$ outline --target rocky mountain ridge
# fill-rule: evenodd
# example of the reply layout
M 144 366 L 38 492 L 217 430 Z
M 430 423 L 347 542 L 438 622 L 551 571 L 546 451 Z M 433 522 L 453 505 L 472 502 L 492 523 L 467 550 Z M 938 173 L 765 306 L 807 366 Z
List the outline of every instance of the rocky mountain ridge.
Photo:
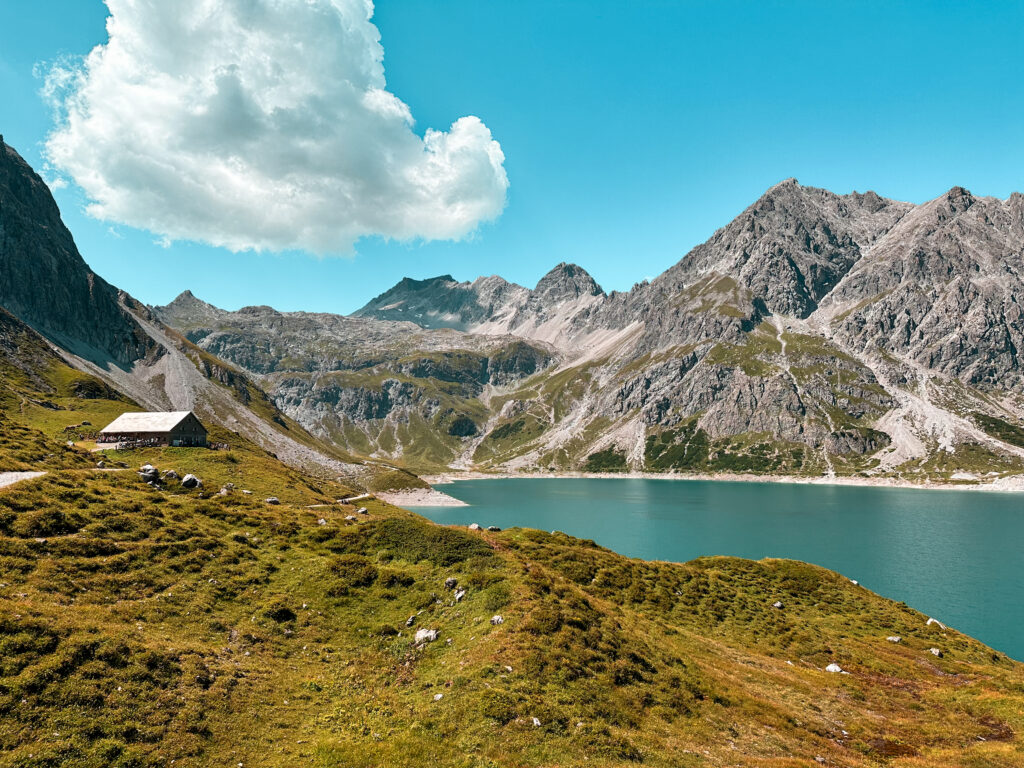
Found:
M 373 454 L 428 468 L 782 472 L 800 474 L 876 474 L 965 481 L 1024 472 L 1024 387 L 1018 358 L 1024 207 L 1019 193 L 1005 200 L 977 198 L 959 187 L 921 206 L 885 199 L 872 192 L 840 195 L 787 180 L 777 185 L 665 273 L 624 293 L 605 293 L 582 267 L 560 263 L 531 290 L 494 276 L 462 284 L 449 277 L 402 281 L 350 317 L 285 313 L 276 325 L 265 307 L 225 315 L 211 309 L 187 310 L 188 296 L 154 312 L 198 344 L 260 376 L 280 407 L 309 429 Z M 518 340 L 532 363 L 514 366 L 501 381 L 478 377 L 487 355 Z M 341 366 L 339 353 L 317 354 L 310 343 L 269 353 L 270 364 L 252 362 L 256 349 L 271 350 L 284 338 L 316 339 L 349 352 L 351 365 Z
M 85 265 L 46 185 L 17 152 L 0 138 L 0 305 L 56 343 L 87 359 L 124 366 L 146 355 L 153 347 L 128 310 L 121 306 L 131 299 L 96 275 Z

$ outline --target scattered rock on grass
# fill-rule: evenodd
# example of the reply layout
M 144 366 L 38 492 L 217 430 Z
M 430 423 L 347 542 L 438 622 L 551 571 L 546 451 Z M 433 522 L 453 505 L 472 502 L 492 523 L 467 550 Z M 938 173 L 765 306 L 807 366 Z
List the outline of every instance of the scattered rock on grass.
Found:
M 413 640 L 417 643 L 429 643 L 437 640 L 440 634 L 438 630 L 434 629 L 428 629 L 424 628 L 417 631 Z
M 933 618 L 928 618 L 927 623 L 926 621 L 926 626 L 930 626 L 933 624 L 937 625 L 940 629 L 945 630 L 946 626 L 937 620 Z
M 466 593 L 466 589 L 461 589 L 456 591 L 454 595 L 455 602 L 459 602 L 465 597 Z
M 202 487 L 202 481 L 193 474 L 186 474 L 181 481 L 182 486 L 189 489 Z
M 843 669 L 837 664 L 833 662 L 826 666 L 825 671 L 832 673 L 845 673 Z
M 487 531 L 492 532 L 500 532 L 501 528 L 497 526 L 493 525 L 491 525 L 487 527 Z
M 943 656 L 943 652 L 938 648 L 929 648 L 929 652 L 933 655 L 940 658 Z
M 894 643 L 900 643 L 902 640 L 901 636 L 889 636 L 886 638 L 888 642 Z
M 777 609 L 781 609 L 783 608 L 783 604 L 781 601 L 777 601 L 772 604 L 773 608 Z
M 280 504 L 280 500 L 276 497 L 270 497 L 265 500 L 265 503 L 272 505 L 276 505 Z
M 457 579 L 453 577 L 449 577 L 445 579 L 444 584 L 445 589 L 452 590 L 457 586 Z
M 469 530 L 476 531 L 481 530 L 481 526 L 477 523 L 473 523 L 468 526 Z
M 163 472 L 161 476 L 164 481 L 180 480 L 180 477 L 176 471 L 172 470 L 168 470 Z
M 532 717 L 532 725 L 535 727 L 539 727 L 542 725 L 540 720 L 536 717 Z
M 504 620 L 502 615 L 495 615 L 491 617 L 490 623 L 495 626 L 503 624 Z
M 368 515 L 369 513 L 368 509 L 365 507 L 361 507 L 357 510 L 357 514 L 362 515 Z

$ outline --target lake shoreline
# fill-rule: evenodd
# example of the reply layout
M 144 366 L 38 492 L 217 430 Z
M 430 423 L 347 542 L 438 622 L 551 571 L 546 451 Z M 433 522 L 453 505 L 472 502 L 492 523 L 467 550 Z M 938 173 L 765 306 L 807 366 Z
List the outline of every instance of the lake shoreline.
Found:
M 967 483 L 960 484 L 931 482 L 919 483 L 893 478 L 841 476 L 831 477 L 812 477 L 785 475 L 721 474 L 696 473 L 676 474 L 640 472 L 606 473 L 572 472 L 499 472 L 454 471 L 431 475 L 425 475 L 421 478 L 432 486 L 455 482 L 492 479 L 634 479 L 680 481 L 705 481 L 743 483 L 761 483 L 828 486 L 863 487 L 947 491 L 975 491 L 999 493 L 1024 493 L 1024 476 L 1018 475 L 987 482 Z M 420 503 L 415 506 L 436 506 L 430 504 Z
M 377 498 L 395 506 L 404 508 L 413 507 L 464 507 L 469 505 L 458 499 L 433 488 L 416 488 L 381 492 L 374 494 Z

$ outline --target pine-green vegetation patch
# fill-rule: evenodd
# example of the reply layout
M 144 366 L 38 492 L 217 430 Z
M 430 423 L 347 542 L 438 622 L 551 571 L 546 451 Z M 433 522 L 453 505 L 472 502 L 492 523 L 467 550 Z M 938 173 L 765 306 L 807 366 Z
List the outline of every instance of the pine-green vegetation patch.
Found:
M 1010 423 L 1002 419 L 975 411 L 971 415 L 977 424 L 988 434 L 1004 442 L 1020 447 L 1024 447 L 1024 427 Z
M 366 484 L 368 490 L 374 492 L 380 492 L 392 490 L 401 490 L 429 488 L 428 484 L 416 475 L 406 470 L 400 469 L 390 469 L 376 473 Z
M 698 424 L 696 418 L 691 418 L 677 427 L 649 434 L 645 444 L 645 467 L 651 471 L 715 472 L 760 474 L 805 471 L 805 451 L 803 445 L 767 440 L 765 435 L 747 434 L 713 440 Z
M 706 432 L 698 427 L 695 418 L 683 424 L 677 429 L 672 429 L 648 435 L 645 446 L 645 462 L 648 469 L 655 471 L 672 470 L 696 470 L 706 468 L 709 453 L 710 441 Z
M 722 342 L 716 345 L 708 353 L 705 359 L 708 364 L 726 367 L 738 368 L 749 377 L 765 377 L 777 370 L 775 366 L 758 356 L 762 351 L 748 345 L 737 345 Z
M 953 474 L 966 472 L 974 474 L 979 478 L 994 473 L 998 475 L 1015 475 L 1024 472 L 1024 462 L 1019 457 L 976 443 L 961 443 L 956 446 L 954 451 L 935 450 L 924 462 L 915 462 L 917 471 L 922 471 L 933 477 L 950 480 Z
M 627 470 L 627 461 L 625 452 L 619 449 L 615 446 L 610 446 L 607 448 L 589 455 L 583 469 L 589 472 L 622 472 Z

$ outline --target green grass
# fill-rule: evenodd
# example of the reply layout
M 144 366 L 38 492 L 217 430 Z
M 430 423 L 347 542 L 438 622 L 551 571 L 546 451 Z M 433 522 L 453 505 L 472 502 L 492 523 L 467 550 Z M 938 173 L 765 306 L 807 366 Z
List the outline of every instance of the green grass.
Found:
M 770 375 L 777 370 L 776 366 L 758 356 L 762 350 L 745 345 L 737 345 L 726 343 L 719 343 L 709 351 L 705 359 L 709 364 L 726 367 L 739 368 L 748 376 L 755 377 L 764 377 Z
M 352 507 L 305 508 L 331 488 L 294 488 L 279 507 L 239 493 L 202 498 L 199 491 L 150 488 L 133 473 L 64 469 L 0 492 L 0 766 L 280 765 L 413 766 L 648 765 L 809 764 L 816 754 L 847 766 L 879 765 L 880 737 L 910 745 L 929 766 L 1014 764 L 1018 742 L 979 742 L 994 726 L 1024 729 L 1024 673 L 1021 666 L 959 634 L 926 626 L 924 616 L 853 585 L 836 574 L 801 563 L 712 558 L 683 565 L 629 560 L 578 538 L 518 529 L 493 534 L 446 528 L 373 500 L 355 524 L 344 519 Z M 220 452 L 165 452 L 148 457 L 165 466 L 197 461 L 211 478 L 239 466 Z M 411 637 L 419 627 L 440 630 L 440 640 L 418 648 Z M 272 468 L 270 456 L 248 471 L 284 479 L 291 470 Z M 459 603 L 442 583 L 451 575 L 468 591 Z M 836 677 L 820 670 L 834 660 L 853 673 Z M 893 632 L 906 638 L 898 647 L 884 641 Z M 935 644 L 944 648 L 942 660 L 926 653 Z

